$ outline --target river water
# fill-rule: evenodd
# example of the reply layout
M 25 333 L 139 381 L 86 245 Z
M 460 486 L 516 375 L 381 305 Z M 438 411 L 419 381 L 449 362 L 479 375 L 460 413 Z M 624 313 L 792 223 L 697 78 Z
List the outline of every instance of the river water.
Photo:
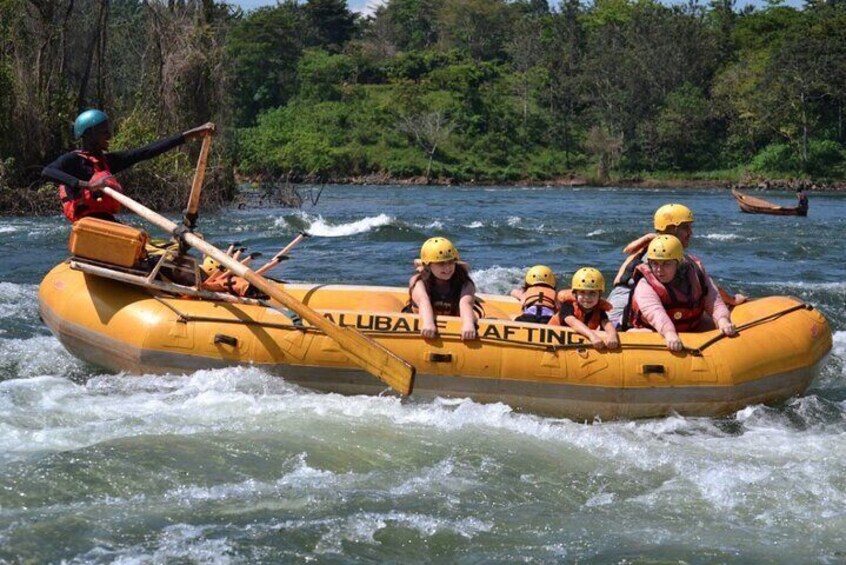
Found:
M 693 250 L 722 284 L 754 296 L 792 293 L 820 307 L 835 328 L 834 349 L 821 376 L 804 396 L 779 407 L 752 406 L 721 419 L 671 417 L 653 420 L 585 423 L 515 413 L 506 405 L 481 405 L 467 400 L 401 401 L 387 397 L 348 397 L 310 392 L 251 367 L 166 376 L 108 375 L 69 356 L 38 319 L 37 287 L 41 277 L 65 256 L 69 228 L 62 218 L 0 218 L 0 527 L 0 562 L 137 563 L 373 562 L 758 563 L 846 563 L 846 270 L 841 242 L 846 238 L 846 196 L 813 194 L 809 218 L 743 216 L 726 190 L 673 190 L 332 186 L 324 191 L 316 207 L 231 210 L 199 220 L 207 239 L 221 245 L 237 240 L 268 257 L 305 228 L 313 234 L 274 275 L 288 280 L 404 285 L 422 241 L 443 234 L 456 243 L 481 292 L 505 292 L 518 284 L 525 269 L 535 263 L 549 264 L 565 282 L 579 266 L 594 265 L 611 278 L 622 257 L 621 246 L 650 229 L 652 211 L 664 202 L 683 202 L 696 212 Z M 793 204 L 791 194 L 773 194 L 771 199 Z

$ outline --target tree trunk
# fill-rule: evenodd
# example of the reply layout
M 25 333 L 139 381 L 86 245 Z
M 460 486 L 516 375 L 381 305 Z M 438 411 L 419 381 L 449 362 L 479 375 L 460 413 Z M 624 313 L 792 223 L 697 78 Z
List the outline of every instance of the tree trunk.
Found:
M 79 88 L 77 100 L 77 108 L 81 110 L 86 104 L 86 94 L 93 64 L 95 52 L 98 50 L 99 43 L 101 40 L 101 33 L 105 33 L 100 27 L 105 27 L 105 22 L 104 17 L 108 8 L 108 0 L 100 0 L 100 9 L 95 30 L 94 30 L 84 54 L 86 62 L 85 67 Z
M 427 166 L 426 175 L 426 184 L 429 185 L 431 184 L 431 171 L 433 159 L 437 146 L 433 146 L 429 154 L 428 162 Z
M 808 134 L 807 113 L 805 92 L 800 93 L 801 109 L 802 131 L 802 166 L 803 170 L 807 170 L 808 162 Z

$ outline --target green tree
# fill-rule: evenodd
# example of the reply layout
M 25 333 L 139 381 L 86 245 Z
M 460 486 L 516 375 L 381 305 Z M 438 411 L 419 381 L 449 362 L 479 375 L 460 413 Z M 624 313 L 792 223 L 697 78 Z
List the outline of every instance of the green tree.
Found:
M 297 63 L 303 48 L 301 33 L 301 10 L 295 2 L 287 1 L 275 7 L 260 8 L 250 13 L 245 19 L 234 26 L 228 36 L 226 48 L 233 65 L 232 85 L 236 125 L 250 125 L 261 110 L 284 105 L 297 90 Z
M 667 96 L 661 109 L 655 118 L 655 149 L 657 154 L 654 162 L 658 168 L 691 171 L 713 164 L 712 156 L 708 150 L 711 145 L 711 114 L 709 102 L 698 87 L 685 83 Z
M 341 99 L 343 86 L 350 81 L 355 69 L 353 59 L 346 55 L 333 55 L 320 49 L 306 49 L 299 62 L 297 73 L 301 77 L 298 100 L 325 101 Z
M 509 5 L 503 0 L 443 0 L 443 5 L 438 15 L 438 24 L 440 32 L 440 41 L 446 49 L 456 48 L 466 53 L 475 60 L 482 61 L 503 58 L 506 41 L 509 35 L 510 15 Z
M 356 31 L 356 15 L 349 10 L 346 0 L 307 0 L 302 6 L 304 17 L 304 23 L 306 31 L 306 45 L 310 47 L 320 47 L 332 52 L 339 53 L 344 46 L 354 35 Z
M 436 18 L 440 7 L 441 0 L 390 0 L 386 5 L 377 10 L 376 19 L 388 22 L 390 39 L 399 51 L 413 51 L 429 49 L 435 45 L 438 39 Z

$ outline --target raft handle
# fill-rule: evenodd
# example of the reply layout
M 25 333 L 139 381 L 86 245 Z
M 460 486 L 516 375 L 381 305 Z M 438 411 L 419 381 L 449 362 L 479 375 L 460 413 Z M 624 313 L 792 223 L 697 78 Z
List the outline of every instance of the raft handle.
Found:
M 238 339 L 235 337 L 223 334 L 216 334 L 214 338 L 214 345 L 221 344 L 221 343 L 232 347 L 237 347 L 238 343 Z
M 663 365 L 653 364 L 646 364 L 642 366 L 642 374 L 665 374 L 665 368 Z
M 452 353 L 436 353 L 430 352 L 427 356 L 427 361 L 434 363 L 448 363 L 452 362 Z

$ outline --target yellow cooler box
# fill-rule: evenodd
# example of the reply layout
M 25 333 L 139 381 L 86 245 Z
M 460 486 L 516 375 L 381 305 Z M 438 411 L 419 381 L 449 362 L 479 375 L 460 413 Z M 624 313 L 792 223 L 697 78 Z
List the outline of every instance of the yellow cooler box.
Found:
M 69 240 L 69 250 L 73 256 L 109 264 L 125 267 L 131 267 L 139 260 L 145 256 L 145 245 L 147 241 L 147 234 L 143 230 L 109 221 L 87 217 L 74 223 Z

